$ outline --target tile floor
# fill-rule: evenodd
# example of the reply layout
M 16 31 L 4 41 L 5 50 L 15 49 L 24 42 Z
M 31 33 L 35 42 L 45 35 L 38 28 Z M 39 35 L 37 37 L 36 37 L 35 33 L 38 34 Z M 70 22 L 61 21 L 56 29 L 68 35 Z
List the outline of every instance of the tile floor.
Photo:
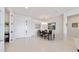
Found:
M 6 43 L 5 46 L 5 51 L 8 52 L 76 52 L 76 48 L 74 42 L 74 40 L 73 39 L 67 40 L 60 39 L 62 40 L 58 39 L 60 40 L 53 40 L 49 41 L 44 39 L 42 39 L 38 37 L 32 36 L 34 37 L 27 38 L 23 38 L 17 39 L 10 43 Z

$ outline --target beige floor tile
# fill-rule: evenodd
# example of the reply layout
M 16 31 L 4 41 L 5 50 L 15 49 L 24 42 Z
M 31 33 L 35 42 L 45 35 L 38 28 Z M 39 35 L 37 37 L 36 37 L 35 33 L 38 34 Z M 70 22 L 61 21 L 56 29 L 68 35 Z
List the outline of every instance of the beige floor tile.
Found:
M 71 40 L 67 40 L 59 39 L 60 40 L 56 39 L 58 40 L 53 40 L 49 41 L 35 36 L 28 38 L 23 38 L 17 39 L 13 42 L 11 43 L 6 43 L 6 50 L 5 48 L 6 52 L 76 52 L 76 50 L 75 46 L 74 41 L 70 39 Z

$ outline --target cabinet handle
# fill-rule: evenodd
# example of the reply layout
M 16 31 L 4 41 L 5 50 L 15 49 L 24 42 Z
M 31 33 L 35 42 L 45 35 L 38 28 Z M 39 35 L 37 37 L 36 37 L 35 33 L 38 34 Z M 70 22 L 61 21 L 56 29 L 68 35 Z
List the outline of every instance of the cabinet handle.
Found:
M 10 32 L 13 33 L 13 31 Z

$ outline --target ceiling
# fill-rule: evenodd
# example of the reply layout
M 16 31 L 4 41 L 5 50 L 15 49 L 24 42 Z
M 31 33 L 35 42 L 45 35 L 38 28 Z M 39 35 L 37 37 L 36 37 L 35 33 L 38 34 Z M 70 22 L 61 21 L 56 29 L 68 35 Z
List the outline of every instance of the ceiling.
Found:
M 29 8 L 21 7 L 9 7 L 11 8 L 7 8 L 15 12 L 16 13 L 30 16 L 33 18 L 43 21 L 45 21 L 49 20 L 49 19 L 60 15 L 69 10 L 73 9 L 75 7 L 27 7 Z

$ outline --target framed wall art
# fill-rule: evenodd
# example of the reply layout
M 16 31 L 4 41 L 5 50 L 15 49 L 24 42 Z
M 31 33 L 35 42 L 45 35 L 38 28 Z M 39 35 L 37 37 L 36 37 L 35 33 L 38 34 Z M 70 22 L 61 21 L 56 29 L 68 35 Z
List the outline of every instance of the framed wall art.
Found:
M 74 28 L 78 28 L 78 23 L 72 23 L 72 27 Z

